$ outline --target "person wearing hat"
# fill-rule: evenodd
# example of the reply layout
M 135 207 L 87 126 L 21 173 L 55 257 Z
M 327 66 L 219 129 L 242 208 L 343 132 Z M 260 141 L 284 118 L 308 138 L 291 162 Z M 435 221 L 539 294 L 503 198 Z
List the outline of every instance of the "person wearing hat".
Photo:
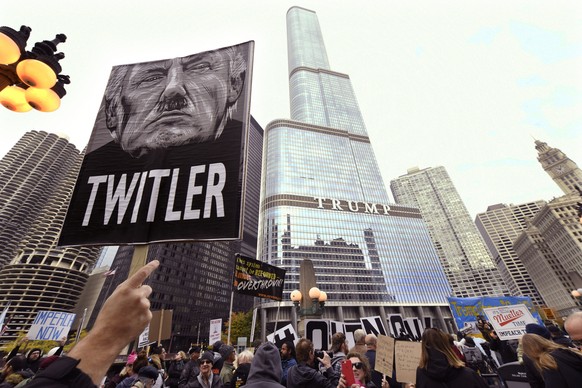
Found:
M 212 372 L 214 361 L 214 354 L 209 351 L 205 351 L 198 360 L 199 364 L 200 372 L 194 380 L 190 381 L 182 386 L 185 388 L 224 388 L 221 382 L 220 377 Z
M 200 357 L 201 349 L 198 345 L 190 348 L 188 352 L 190 356 L 190 360 L 186 364 L 181 374 L 178 385 L 179 388 L 183 388 L 191 381 L 195 380 L 200 371 L 198 361 Z
M 159 371 L 154 367 L 149 365 L 143 367 L 139 370 L 137 380 L 133 383 L 132 387 L 139 388 L 152 388 L 154 384 L 159 376 Z
M 234 366 L 234 362 L 236 358 L 236 354 L 233 346 L 227 345 L 222 345 L 220 351 L 221 357 L 223 361 L 223 365 L 220 372 L 220 378 L 222 383 L 225 388 L 229 388 L 231 382 L 233 378 L 235 368 Z
M 0 388 L 12 388 L 24 380 L 30 378 L 33 374 L 33 372 L 26 368 L 27 362 L 24 356 L 15 356 L 7 362 L 0 376 Z
M 257 348 L 251 364 L 250 370 L 245 387 L 250 388 L 282 388 L 285 386 L 280 384 L 282 373 L 282 368 L 280 352 L 275 345 L 269 342 L 266 342 Z

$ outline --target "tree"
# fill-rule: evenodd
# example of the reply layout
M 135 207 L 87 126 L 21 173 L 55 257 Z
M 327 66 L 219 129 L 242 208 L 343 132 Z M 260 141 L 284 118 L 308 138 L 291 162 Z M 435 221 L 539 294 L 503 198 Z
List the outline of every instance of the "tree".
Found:
M 39 340 L 32 340 L 27 342 L 23 340 L 27 333 L 26 331 L 20 331 L 17 338 L 13 341 L 6 343 L 1 349 L 9 352 L 15 347 L 20 344 L 19 352 L 24 354 L 29 350 L 33 348 L 40 348 L 43 352 L 45 354 L 52 349 L 60 346 L 59 341 Z M 69 335 L 67 342 L 68 342 L 64 347 L 63 353 L 70 351 L 75 344 L 75 335 Z M 82 330 L 80 337 L 80 339 L 84 338 L 87 334 L 86 330 Z
M 251 335 L 252 325 L 253 309 L 246 312 L 233 312 L 230 319 L 231 327 L 231 343 L 237 344 L 236 343 L 238 337 L 246 337 L 248 342 Z M 228 337 L 228 326 L 229 322 L 227 322 L 221 337 L 225 344 Z M 259 331 L 258 329 L 260 326 L 258 321 L 255 326 L 255 337 L 256 339 Z

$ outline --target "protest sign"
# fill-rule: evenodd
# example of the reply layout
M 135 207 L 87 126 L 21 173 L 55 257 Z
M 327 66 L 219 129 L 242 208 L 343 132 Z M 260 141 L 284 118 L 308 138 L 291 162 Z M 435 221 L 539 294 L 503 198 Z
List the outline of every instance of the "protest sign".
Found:
M 379 335 L 377 339 L 376 358 L 375 370 L 387 376 L 392 376 L 394 355 L 394 350 L 395 342 L 394 338 L 387 336 L 383 335 Z
M 515 305 L 495 307 L 482 309 L 501 340 L 519 339 L 522 335 L 526 333 L 525 328 L 526 325 L 531 323 L 538 324 L 527 307 L 522 304 L 517 304 Z
M 279 329 L 275 332 L 267 336 L 267 340 L 275 344 L 279 349 L 284 342 L 291 341 L 295 344 L 299 341 L 299 337 L 295 331 L 295 330 L 291 324 L 289 324 Z
M 115 66 L 112 70 L 83 160 L 62 229 L 59 246 L 139 244 L 167 241 L 218 240 L 242 239 L 242 215 L 246 182 L 251 88 L 254 41 L 182 57 Z
M 209 338 L 209 342 L 211 345 L 215 343 L 216 342 L 221 340 L 222 323 L 222 319 L 212 319 L 214 320 L 210 320 L 210 327 L 209 331 L 210 333 Z
M 397 382 L 406 383 L 416 383 L 416 372 L 420 362 L 422 348 L 422 344 L 419 342 L 403 341 L 396 341 L 395 348 L 395 361 Z
M 237 255 L 235 262 L 235 269 L 233 281 L 233 289 L 237 292 L 243 294 L 280 301 L 282 300 L 285 274 L 285 270 L 245 256 Z
M 74 313 L 61 312 L 55 311 L 39 311 L 26 336 L 31 340 L 47 340 L 58 341 L 67 336 L 75 317 Z
M 150 325 L 148 325 L 140 335 L 138 341 L 138 348 L 142 348 L 148 345 L 149 343 L 149 333 Z

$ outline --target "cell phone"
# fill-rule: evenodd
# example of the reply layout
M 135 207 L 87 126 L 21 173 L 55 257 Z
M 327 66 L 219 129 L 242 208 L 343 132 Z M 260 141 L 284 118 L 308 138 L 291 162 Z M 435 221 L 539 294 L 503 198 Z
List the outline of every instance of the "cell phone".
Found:
M 352 363 L 351 360 L 347 359 L 347 360 L 342 361 L 341 368 L 341 372 L 344 376 L 344 378 L 346 381 L 346 386 L 349 387 L 356 383 L 355 378 L 352 367 Z

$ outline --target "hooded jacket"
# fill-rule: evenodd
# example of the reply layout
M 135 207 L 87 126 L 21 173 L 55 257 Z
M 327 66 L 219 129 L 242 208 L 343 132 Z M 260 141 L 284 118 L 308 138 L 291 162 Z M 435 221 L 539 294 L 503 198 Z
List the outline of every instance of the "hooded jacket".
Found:
M 249 373 L 245 387 L 252 388 L 284 388 L 284 386 L 280 384 L 282 374 L 282 370 L 280 354 L 278 349 L 274 344 L 267 342 L 259 347 L 256 351 L 252 361 Z
M 446 355 L 436 350 L 428 349 L 429 359 L 426 369 L 418 367 L 416 378 L 416 388 L 442 388 L 445 386 L 448 388 L 488 388 L 487 384 L 477 373 L 470 369 L 465 367 L 459 368 L 455 368 L 449 365 Z
M 550 354 L 556 361 L 559 367 L 555 370 L 543 370 L 542 373 L 545 383 L 545 388 L 573 388 L 580 387 L 580 383 L 582 382 L 582 356 L 567 349 L 557 349 Z

